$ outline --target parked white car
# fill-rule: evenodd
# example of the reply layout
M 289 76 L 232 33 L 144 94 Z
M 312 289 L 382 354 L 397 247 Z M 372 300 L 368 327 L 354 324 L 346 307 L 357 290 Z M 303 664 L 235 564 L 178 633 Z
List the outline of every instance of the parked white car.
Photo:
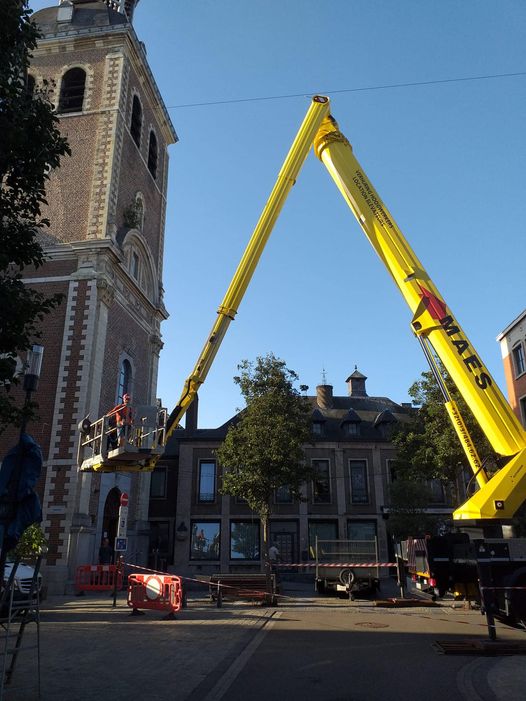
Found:
M 25 599 L 30 595 L 31 585 L 35 571 L 33 566 L 20 562 L 15 572 L 13 600 Z M 11 574 L 14 563 L 11 561 L 7 561 L 5 565 L 4 576 L 4 581 L 7 582 Z M 37 577 L 38 585 L 38 592 L 42 592 L 42 576 L 40 572 Z

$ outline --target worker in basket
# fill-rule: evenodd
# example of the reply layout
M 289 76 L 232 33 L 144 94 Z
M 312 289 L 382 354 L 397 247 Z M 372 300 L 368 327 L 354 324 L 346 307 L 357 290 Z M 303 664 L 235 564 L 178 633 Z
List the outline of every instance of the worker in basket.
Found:
M 109 449 L 123 446 L 130 433 L 131 427 L 133 423 L 133 411 L 131 405 L 131 396 L 126 393 L 123 397 L 122 403 L 115 406 L 107 415 L 110 419 L 110 426 L 112 429 L 109 440 Z

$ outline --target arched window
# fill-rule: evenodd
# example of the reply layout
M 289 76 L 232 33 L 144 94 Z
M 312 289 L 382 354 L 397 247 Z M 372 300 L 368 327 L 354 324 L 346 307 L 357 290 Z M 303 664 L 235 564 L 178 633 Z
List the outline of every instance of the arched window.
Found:
M 119 381 L 117 403 L 122 402 L 123 395 L 127 393 L 131 393 L 132 387 L 132 367 L 130 362 L 126 359 L 123 359 L 120 366 Z
M 84 98 L 86 75 L 85 71 L 80 68 L 72 68 L 64 74 L 61 85 L 58 110 L 59 113 L 63 113 L 78 112 L 82 111 Z
M 132 109 L 132 114 L 131 118 L 130 131 L 133 139 L 138 147 L 140 147 L 141 138 L 142 118 L 142 108 L 138 96 L 134 94 Z
M 155 180 L 157 172 L 158 157 L 158 153 L 157 140 L 154 132 L 150 131 L 149 143 L 148 158 L 148 169 Z

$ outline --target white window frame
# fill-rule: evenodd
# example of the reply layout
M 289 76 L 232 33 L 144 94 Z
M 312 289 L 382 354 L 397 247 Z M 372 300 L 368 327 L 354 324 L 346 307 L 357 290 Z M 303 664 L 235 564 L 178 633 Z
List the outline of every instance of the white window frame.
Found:
M 523 343 L 520 341 L 514 345 L 511 350 L 513 361 L 514 374 L 515 378 L 522 376 L 526 371 L 526 360 Z M 516 351 L 520 358 L 520 363 L 523 368 L 519 368 L 519 363 L 517 362 Z

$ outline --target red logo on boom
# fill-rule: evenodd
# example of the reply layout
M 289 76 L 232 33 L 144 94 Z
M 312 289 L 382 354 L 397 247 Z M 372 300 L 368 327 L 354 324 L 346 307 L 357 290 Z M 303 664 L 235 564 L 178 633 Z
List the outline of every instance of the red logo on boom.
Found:
M 447 313 L 447 308 L 445 303 L 425 288 L 419 285 L 422 299 L 424 305 L 433 318 L 439 321 L 445 317 Z

